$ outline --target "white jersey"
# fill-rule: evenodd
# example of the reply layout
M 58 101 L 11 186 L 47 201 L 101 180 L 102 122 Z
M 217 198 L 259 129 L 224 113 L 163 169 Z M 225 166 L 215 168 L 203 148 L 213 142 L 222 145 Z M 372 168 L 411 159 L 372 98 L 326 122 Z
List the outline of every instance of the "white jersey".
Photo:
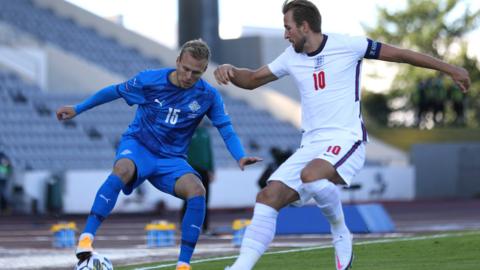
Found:
M 292 46 L 288 48 L 268 66 L 270 70 L 276 77 L 280 78 L 289 74 L 293 77 L 301 96 L 303 140 L 319 140 L 339 138 L 367 141 L 367 134 L 362 120 L 360 104 L 360 71 L 363 58 L 378 58 L 381 44 L 363 37 L 354 37 L 338 34 L 323 35 L 323 42 L 317 51 L 309 54 L 295 52 Z

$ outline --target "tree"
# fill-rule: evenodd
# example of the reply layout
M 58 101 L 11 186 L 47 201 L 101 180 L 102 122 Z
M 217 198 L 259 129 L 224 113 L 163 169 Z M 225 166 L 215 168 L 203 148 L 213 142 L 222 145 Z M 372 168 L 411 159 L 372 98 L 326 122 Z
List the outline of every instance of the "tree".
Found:
M 372 28 L 364 26 L 368 36 L 383 42 L 415 50 L 464 66 L 471 73 L 473 85 L 467 99 L 460 93 L 454 93 L 458 91 L 450 80 L 433 71 L 413 67 L 409 65 L 400 65 L 389 95 L 389 99 L 404 98 L 408 101 L 393 110 L 410 111 L 415 110 L 418 118 L 417 125 L 430 119 L 435 124 L 466 124 L 470 126 L 477 126 L 480 121 L 480 113 L 478 88 L 473 87 L 480 78 L 478 72 L 478 61 L 473 57 L 467 56 L 465 38 L 468 33 L 477 28 L 479 21 L 480 11 L 471 12 L 469 6 L 460 0 L 408 0 L 407 7 L 403 10 L 390 11 L 386 8 L 378 8 L 379 14 L 376 26 Z
M 387 95 L 381 93 L 377 93 L 366 91 L 362 91 L 362 102 L 364 110 L 364 118 L 369 120 L 367 122 L 370 128 L 372 126 L 377 126 L 382 127 L 387 126 L 389 114 L 392 112 L 388 105 L 388 99 Z

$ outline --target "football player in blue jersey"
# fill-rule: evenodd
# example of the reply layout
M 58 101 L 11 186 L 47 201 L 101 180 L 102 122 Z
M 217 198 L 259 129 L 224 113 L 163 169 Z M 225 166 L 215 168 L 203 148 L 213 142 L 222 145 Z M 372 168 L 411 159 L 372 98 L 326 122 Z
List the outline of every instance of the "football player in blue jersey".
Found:
M 247 157 L 231 123 L 229 116 L 225 113 L 223 101 L 218 91 L 200 77 L 206 71 L 210 55 L 209 46 L 201 40 L 192 40 L 184 44 L 176 61 L 176 68 L 169 68 L 143 71 L 126 82 L 106 87 L 76 106 L 63 106 L 57 110 L 57 118 L 61 121 L 68 120 L 85 111 L 101 104 L 122 98 L 130 105 L 138 105 L 135 118 L 121 138 L 117 151 L 113 170 L 98 191 L 95 198 L 83 232 L 79 238 L 76 254 L 80 261 L 89 257 L 93 250 L 93 240 L 97 230 L 103 221 L 113 209 L 120 191 L 127 195 L 146 180 L 159 190 L 185 200 L 188 205 L 181 225 L 182 237 L 177 269 L 191 269 L 189 263 L 200 233 L 205 213 L 205 191 L 198 174 L 186 161 L 186 152 L 195 129 L 205 115 L 210 119 L 221 135 L 231 155 L 237 160 L 239 167 L 243 170 L 245 166 L 262 160 L 257 157 Z

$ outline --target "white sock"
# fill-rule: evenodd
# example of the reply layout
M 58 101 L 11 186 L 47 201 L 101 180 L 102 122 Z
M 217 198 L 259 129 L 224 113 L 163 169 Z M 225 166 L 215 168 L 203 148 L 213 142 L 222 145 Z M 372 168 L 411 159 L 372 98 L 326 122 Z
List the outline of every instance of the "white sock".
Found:
M 89 238 L 93 240 L 94 238 L 94 237 L 91 233 L 83 233 L 79 236 L 79 240 L 84 239 L 82 238 L 89 236 L 87 237 L 91 237 Z
M 276 226 L 276 220 L 278 215 L 278 211 L 267 205 L 259 203 L 256 203 L 254 209 L 254 214 L 252 218 L 251 223 L 247 228 L 244 236 L 240 250 L 240 254 L 235 263 L 231 266 L 230 270 L 250 270 L 266 250 L 274 238 Z
M 177 267 L 181 265 L 190 265 L 190 264 L 185 262 L 179 261 L 177 263 Z
M 331 182 L 325 179 L 321 179 L 312 182 L 303 184 L 306 191 L 311 193 L 316 202 L 318 206 L 321 210 L 323 214 L 330 223 L 331 233 L 334 235 L 341 234 L 349 232 L 345 222 L 340 195 L 338 188 Z

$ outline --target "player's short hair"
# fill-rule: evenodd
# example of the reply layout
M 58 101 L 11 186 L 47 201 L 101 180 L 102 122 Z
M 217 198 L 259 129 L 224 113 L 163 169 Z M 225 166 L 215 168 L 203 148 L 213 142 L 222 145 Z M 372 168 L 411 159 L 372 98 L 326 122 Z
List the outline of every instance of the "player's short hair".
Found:
M 205 60 L 209 61 L 210 57 L 210 51 L 209 47 L 207 43 L 201 39 L 196 39 L 188 41 L 182 45 L 179 57 L 181 58 L 182 56 L 185 52 L 189 52 L 192 57 L 198 60 Z
M 321 15 L 317 7 L 311 2 L 307 0 L 286 0 L 283 5 L 282 11 L 284 15 L 290 10 L 293 10 L 293 19 L 298 27 L 305 21 L 308 23 L 313 32 L 317 33 L 321 33 Z

